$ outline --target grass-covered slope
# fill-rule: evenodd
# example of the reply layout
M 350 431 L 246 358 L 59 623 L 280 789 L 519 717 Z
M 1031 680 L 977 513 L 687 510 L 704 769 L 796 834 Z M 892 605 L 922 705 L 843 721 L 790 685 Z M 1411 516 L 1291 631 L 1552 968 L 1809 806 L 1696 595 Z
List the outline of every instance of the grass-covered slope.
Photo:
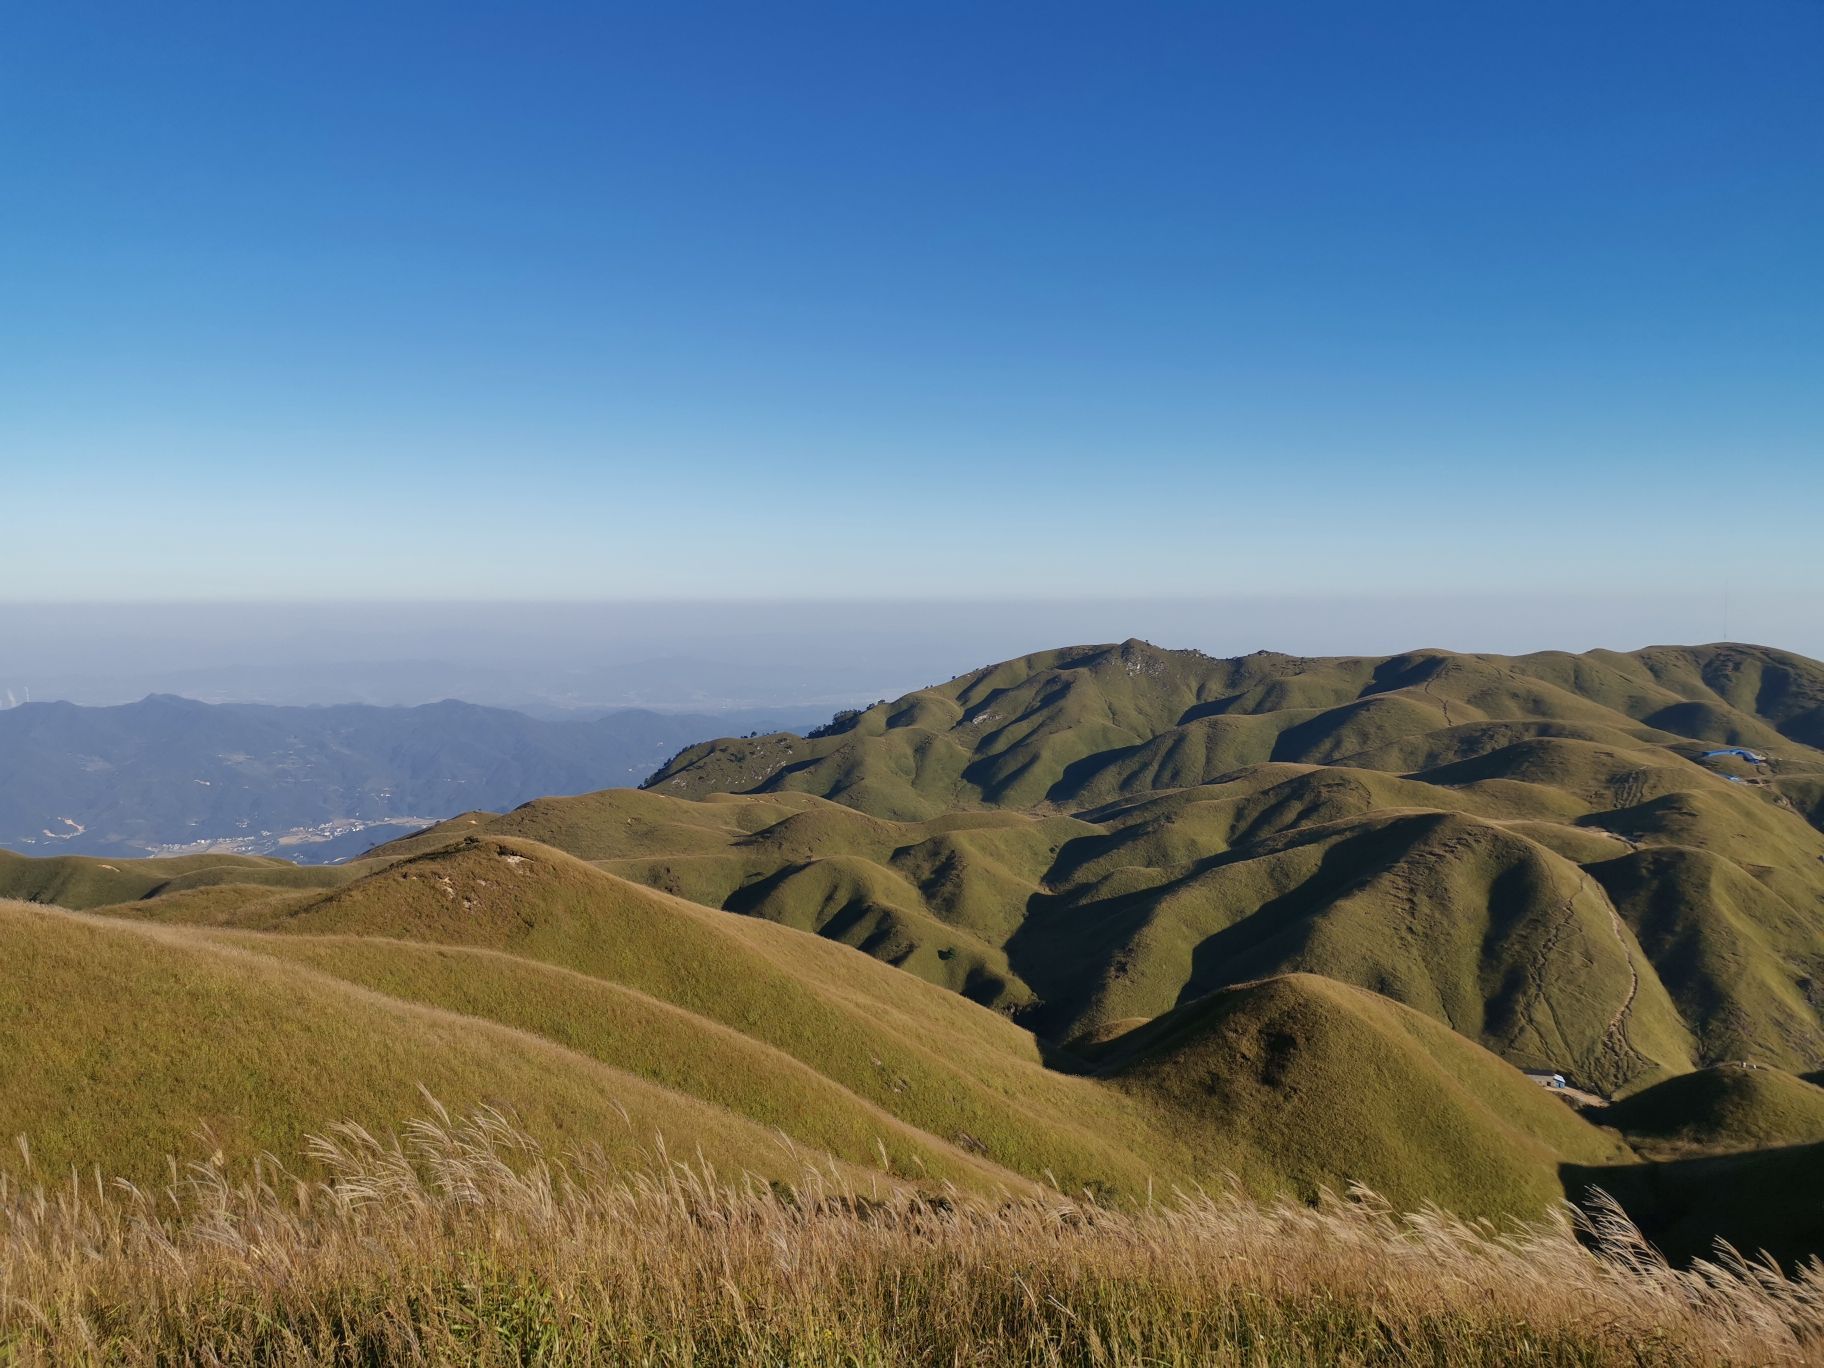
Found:
M 1264 653 L 1227 662 L 1132 642 L 1026 656 L 840 719 L 824 734 L 718 742 L 686 751 L 652 779 L 646 797 L 593 795 L 465 821 L 554 842 L 630 877 L 708 904 L 819 931 L 1066 1038 L 1267 974 L 1316 971 L 1397 998 L 1525 1066 L 1560 1068 L 1599 1092 L 1618 1093 L 1700 1065 L 1745 1057 L 1798 1072 L 1824 1064 L 1824 837 L 1815 821 L 1824 666 L 1768 648 L 1727 646 L 1502 657 L 1423 652 L 1382 659 L 1301 659 Z M 1765 764 L 1711 751 L 1752 749 Z
M 1583 1201 L 1596 1189 L 1617 1200 L 1651 1243 L 1667 1257 L 1677 1261 L 1716 1257 L 1718 1240 L 1745 1254 L 1766 1253 L 1788 1266 L 1815 1264 L 1824 1253 L 1824 1203 L 1816 1198 L 1824 1189 L 1824 1142 L 1607 1166 L 1567 1165 L 1560 1176 L 1573 1201 Z
M 1129 1017 L 1150 1017 L 1225 985 L 1283 972 L 1318 972 L 1405 1001 L 1523 1067 L 1561 1068 L 1597 1091 L 1614 1092 L 1720 1059 L 1752 1058 L 1798 1071 L 1824 1061 L 1817 984 L 1824 983 L 1824 837 L 1792 813 L 1673 754 L 1535 737 L 1434 770 L 1399 776 L 1357 767 L 1263 764 L 1194 788 L 1147 794 L 1076 814 L 972 808 L 917 822 L 888 820 L 805 794 L 719 795 L 698 803 L 629 790 L 538 802 L 497 817 L 474 813 L 388 849 L 395 854 L 432 850 L 477 831 L 555 842 L 606 870 L 697 902 L 821 933 L 1008 1013 L 1060 1041 Z
M 331 888 L 355 876 L 355 867 L 302 867 L 276 858 L 252 856 L 196 855 L 157 859 L 133 860 L 75 856 L 32 858 L 0 850 L 0 898 L 81 909 L 226 884 L 257 885 L 276 890 Z
M 1315 975 L 1299 973 L 1225 989 L 1154 1020 L 1107 1045 L 1108 1074 L 1169 1117 L 1190 1146 L 1215 1152 L 1214 1135 L 1247 1154 L 1269 1156 L 1279 1179 L 1307 1196 L 1340 1171 L 1397 1174 L 1397 1186 L 1378 1190 L 1402 1208 L 1431 1201 L 1458 1212 L 1483 1207 L 1526 1209 L 1552 1199 L 1559 1185 L 1542 1167 L 1554 1155 L 1612 1153 L 1618 1148 L 1560 1101 L 1485 1051 L 1432 1020 L 1385 998 Z
M 731 917 L 624 881 L 555 850 L 529 842 L 484 838 L 409 859 L 359 880 L 307 907 L 276 917 L 261 909 L 252 920 L 258 928 L 291 936 L 358 938 L 372 951 L 373 937 L 483 950 L 614 985 L 740 1035 L 810 1067 L 876 1108 L 1027 1173 L 1051 1171 L 1068 1185 L 1093 1180 L 1129 1189 L 1152 1166 L 1176 1162 L 1141 1136 L 1124 1136 L 1119 1112 L 1087 1084 L 1046 1071 L 1032 1037 L 993 1012 L 825 940 L 756 920 Z M 398 972 L 361 969 L 347 951 L 340 973 Z M 279 943 L 270 953 L 317 955 Z M 402 991 L 429 992 L 431 988 L 394 982 Z
M 239 916 L 215 900 L 188 926 L 193 895 L 181 891 L 84 915 L 14 903 L 1 929 L 9 1038 L 23 1042 L 0 1121 L 37 1138 L 49 1163 L 79 1162 L 144 1173 L 206 1121 L 228 1150 L 286 1149 L 310 1126 L 343 1114 L 380 1126 L 412 1114 L 420 1083 L 455 1105 L 500 1101 L 557 1141 L 639 1144 L 661 1130 L 673 1147 L 767 1174 L 808 1159 L 978 1190 L 1046 1183 L 1133 1203 L 1150 1188 L 1216 1183 L 1232 1172 L 1260 1194 L 1364 1183 L 1409 1204 L 1434 1197 L 1469 1215 L 1533 1214 L 1556 1198 L 1559 1165 L 1617 1162 L 1628 1151 L 1465 1040 L 1452 1044 L 1510 1082 L 1519 1108 L 1491 1132 L 1484 1102 L 1432 1065 L 1402 1077 L 1438 1124 L 1393 1146 L 1384 1142 L 1385 1114 L 1347 1098 L 1322 1117 L 1302 1098 L 1255 1095 L 1245 1126 L 1228 1105 L 1250 1087 L 1261 1037 L 1234 1025 L 1199 1042 L 1197 1067 L 1209 1079 L 1233 1071 L 1234 1085 L 1178 1095 L 1134 1065 L 1105 1073 L 1048 1049 L 1004 1016 L 822 937 L 667 896 L 532 841 L 488 835 L 370 866 L 344 887 L 276 900 L 256 885 L 223 885 L 218 898 L 245 897 Z M 1337 1033 L 1297 1044 L 1302 1077 L 1340 1076 Z M 1359 1023 L 1375 1021 L 1372 996 L 1336 986 Z M 1478 1155 L 1467 1168 L 1452 1150 L 1467 1142 Z
M 1273 761 L 1329 764 L 1405 745 L 1405 770 L 1426 768 L 1448 756 L 1453 731 L 1523 723 L 1538 734 L 1645 740 L 1696 751 L 1719 746 L 1758 747 L 1803 769 L 1821 768 L 1824 665 L 1763 647 L 1722 646 L 1506 657 L 1425 651 L 1387 658 L 1297 658 L 1266 652 L 1226 661 L 1131 641 L 1119 645 L 1066 648 L 1009 661 L 850 716 L 826 734 L 808 739 L 787 734 L 706 743 L 683 751 L 648 782 L 657 791 L 688 797 L 713 792 L 810 791 L 883 816 L 915 819 L 970 803 L 1028 807 L 1047 802 L 1081 807 L 1125 793 L 1203 783 L 1241 767 Z
M 1166 1124 L 1101 1083 L 1050 1069 L 1031 1035 L 992 1012 L 821 939 L 757 919 L 727 917 L 632 884 L 533 842 L 473 837 L 369 876 L 267 926 L 293 934 L 352 933 L 474 945 L 551 965 L 670 1007 L 727 1045 L 730 1033 L 795 1062 L 873 1108 L 1023 1174 L 1130 1196 L 1150 1181 L 1196 1181 L 1223 1170 L 1243 1173 L 1260 1192 L 1308 1182 L 1309 1175 L 1282 1168 L 1275 1145 L 1244 1136 L 1210 1114 L 1194 1125 Z M 1550 1158 L 1614 1153 L 1618 1147 L 1578 1121 L 1567 1134 L 1561 1105 L 1537 1110 L 1558 1129 L 1538 1150 L 1490 1161 L 1503 1177 L 1484 1186 L 1477 1211 L 1520 1209 L 1551 1185 Z M 637 1056 L 647 1074 L 670 1082 L 689 1040 L 645 1013 L 586 1049 L 622 1064 Z M 1403 1191 L 1407 1170 L 1400 1157 L 1376 1153 L 1353 1133 L 1359 1117 L 1345 1110 L 1331 1124 L 1350 1136 L 1322 1174 L 1331 1183 L 1350 1178 Z M 746 1064 L 706 1068 L 694 1085 L 722 1103 L 744 1088 L 746 1113 L 784 1126 L 776 1090 Z M 540 996 L 520 996 L 541 1003 L 541 1032 L 564 1031 L 574 1013 L 555 1011 Z M 475 967 L 445 970 L 446 986 L 474 992 Z M 393 966 L 390 990 L 423 995 L 423 982 L 407 985 Z M 804 1138 L 846 1154 L 834 1136 L 806 1129 Z M 350 963 L 359 953 L 345 943 L 339 958 Z M 866 1128 L 848 1125 L 851 1141 Z
M 1131 869 L 1037 904 L 1015 941 L 1016 963 L 1032 962 L 1037 989 L 1050 1000 L 1072 1005 L 1066 1030 L 1081 1030 L 1128 1017 L 1151 1016 L 1224 984 L 1288 970 L 1318 973 L 1390 996 L 1529 1067 L 1553 1065 L 1609 1088 L 1630 1077 L 1689 1066 L 1689 1039 L 1666 993 L 1636 968 L 1644 959 L 1596 885 L 1550 849 L 1499 825 L 1454 813 L 1418 812 L 1349 819 L 1300 828 L 1240 852 L 1192 864 L 1164 882 L 1138 887 Z M 1072 958 L 1069 946 L 1099 943 L 1100 954 Z
M 636 1164 L 660 1132 L 697 1148 L 720 1164 L 790 1178 L 801 1166 L 765 1126 L 532 1034 L 366 990 L 305 967 L 188 931 L 147 927 L 19 903 L 0 903 L 0 1034 L 0 1135 L 24 1137 L 37 1170 L 54 1178 L 72 1168 L 162 1182 L 166 1156 L 297 1154 L 307 1134 L 340 1117 L 381 1129 L 425 1112 L 425 1089 L 452 1107 L 505 1106 L 538 1136 L 557 1146 L 595 1145 Z

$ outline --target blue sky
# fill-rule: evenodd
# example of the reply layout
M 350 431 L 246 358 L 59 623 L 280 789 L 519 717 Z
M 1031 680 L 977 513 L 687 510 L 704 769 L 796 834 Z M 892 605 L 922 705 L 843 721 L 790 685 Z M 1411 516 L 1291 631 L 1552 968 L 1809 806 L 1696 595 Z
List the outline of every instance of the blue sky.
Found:
M 1690 594 L 1824 591 L 1824 6 L 1817 3 L 1270 3 L 1252 4 L 14 5 L 0 22 L 0 436 L 8 546 L 0 599 L 1091 597 L 1142 595 Z

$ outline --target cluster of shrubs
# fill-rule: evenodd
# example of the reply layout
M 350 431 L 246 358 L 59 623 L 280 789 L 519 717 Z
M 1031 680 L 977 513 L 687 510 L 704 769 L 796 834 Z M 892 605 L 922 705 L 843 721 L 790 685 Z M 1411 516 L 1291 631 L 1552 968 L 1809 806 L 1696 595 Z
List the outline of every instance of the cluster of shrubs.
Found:
M 853 729 L 859 721 L 865 709 L 846 709 L 837 712 L 828 723 L 822 724 L 805 732 L 805 739 L 814 740 L 845 733 Z
M 806 740 L 814 740 L 845 733 L 852 730 L 870 708 L 884 706 L 887 700 L 881 699 L 868 707 L 838 711 L 829 722 L 809 730 L 804 735 Z

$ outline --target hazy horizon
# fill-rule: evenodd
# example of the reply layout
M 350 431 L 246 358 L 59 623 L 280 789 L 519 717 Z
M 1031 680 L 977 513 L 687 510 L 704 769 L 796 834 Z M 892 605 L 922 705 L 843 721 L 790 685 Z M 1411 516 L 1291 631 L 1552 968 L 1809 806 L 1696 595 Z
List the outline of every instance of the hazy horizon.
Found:
M 1227 597 L 1073 600 L 734 601 L 579 603 L 0 604 L 0 706 L 26 699 L 120 704 L 159 691 L 216 701 L 420 703 L 450 697 L 501 706 L 552 709 L 633 706 L 692 711 L 787 706 L 842 706 L 894 696 L 995 661 L 1064 645 L 1137 638 L 1226 657 L 1268 648 L 1298 655 L 1380 655 L 1428 647 L 1502 654 L 1744 640 L 1824 658 L 1824 631 L 1809 595 L 1723 597 L 1494 595 Z

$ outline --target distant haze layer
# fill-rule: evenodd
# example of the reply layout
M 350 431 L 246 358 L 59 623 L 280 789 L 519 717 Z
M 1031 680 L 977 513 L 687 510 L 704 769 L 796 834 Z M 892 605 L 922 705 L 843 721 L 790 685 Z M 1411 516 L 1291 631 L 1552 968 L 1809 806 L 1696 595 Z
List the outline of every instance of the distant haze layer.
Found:
M 0 708 L 30 699 L 112 705 L 161 691 L 211 701 L 415 704 L 449 697 L 539 712 L 630 706 L 699 710 L 794 705 L 842 707 L 896 695 L 992 659 L 1009 658 L 1060 640 L 1144 639 L 1228 656 L 1265 648 L 1297 654 L 1380 654 L 1420 647 L 1515 653 L 1551 647 L 1628 649 L 1657 643 L 1747 639 L 1824 657 L 1824 620 L 1809 595 L 1734 591 L 1721 584 L 1710 594 L 1535 596 L 1470 595 L 1285 597 L 1192 595 L 1174 599 L 510 603 L 0 604 Z

